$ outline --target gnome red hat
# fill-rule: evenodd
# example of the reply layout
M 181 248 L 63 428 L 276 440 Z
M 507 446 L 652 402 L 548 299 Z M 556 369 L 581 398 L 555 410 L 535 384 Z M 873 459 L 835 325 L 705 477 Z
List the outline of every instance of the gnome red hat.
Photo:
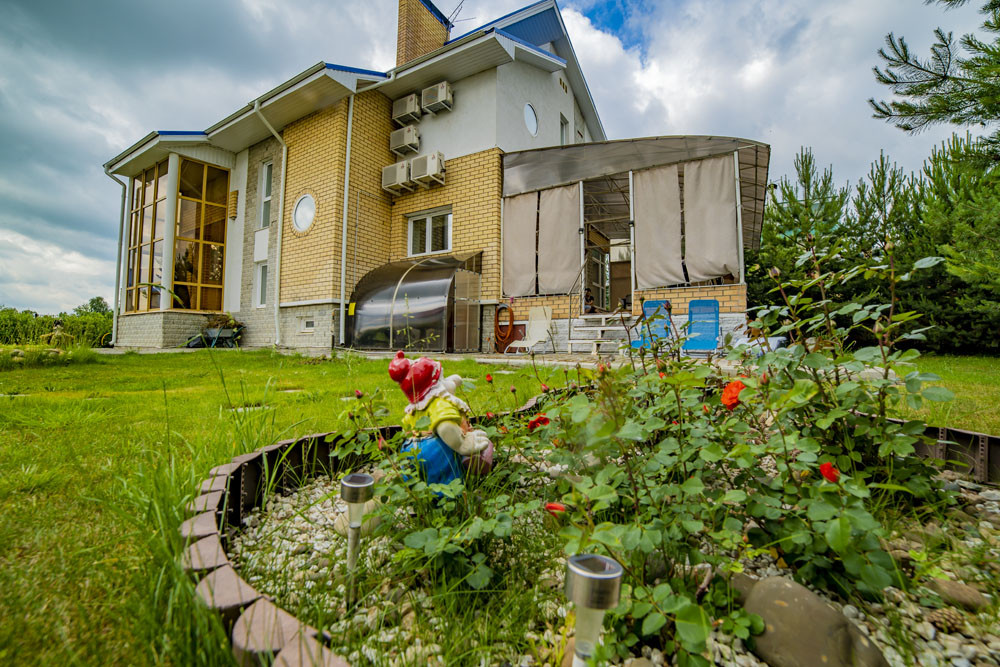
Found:
M 389 365 L 389 374 L 392 380 L 398 383 L 401 389 L 411 403 L 416 403 L 423 399 L 429 390 L 437 383 L 441 376 L 442 369 L 439 363 L 425 357 L 420 357 L 415 363 L 405 358 L 403 351 L 398 351 L 395 358 Z

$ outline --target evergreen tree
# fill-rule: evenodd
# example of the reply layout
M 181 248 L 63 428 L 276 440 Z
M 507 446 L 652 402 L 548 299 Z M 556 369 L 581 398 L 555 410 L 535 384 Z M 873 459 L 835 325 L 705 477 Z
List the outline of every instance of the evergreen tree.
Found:
M 934 32 L 936 39 L 928 59 L 922 59 L 911 52 L 904 38 L 891 33 L 886 36 L 886 46 L 878 51 L 885 65 L 874 69 L 876 79 L 891 89 L 895 99 L 887 101 L 868 100 L 876 118 L 883 119 L 908 132 L 917 132 L 931 125 L 946 123 L 964 126 L 978 125 L 993 132 L 976 146 L 975 156 L 991 163 L 1000 162 L 1000 77 L 996 76 L 1000 68 L 1000 0 L 987 0 L 981 11 L 986 17 L 982 26 L 989 38 L 985 41 L 973 34 L 967 34 L 956 44 L 952 33 L 938 28 Z M 967 0 L 935 0 L 940 4 L 950 7 L 965 5 Z

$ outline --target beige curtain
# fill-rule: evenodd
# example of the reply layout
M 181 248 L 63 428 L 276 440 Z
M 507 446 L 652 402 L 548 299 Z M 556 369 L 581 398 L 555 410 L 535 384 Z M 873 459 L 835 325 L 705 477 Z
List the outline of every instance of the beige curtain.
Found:
M 636 284 L 639 289 L 658 288 L 685 282 L 682 265 L 681 238 L 681 213 L 678 168 L 675 164 L 634 172 L 633 177 L 633 210 L 635 225 L 635 246 Z
M 685 163 L 684 203 L 685 221 L 685 260 L 690 281 L 697 282 L 730 274 L 739 276 L 739 235 L 736 228 L 736 190 L 733 154 Z
M 503 237 L 503 293 L 507 296 L 524 296 L 534 294 L 535 290 L 536 230 L 538 197 L 538 192 L 532 192 L 504 199 L 502 239 Z
M 541 191 L 539 205 L 538 252 L 538 278 L 540 294 L 566 294 L 571 290 L 580 271 L 580 183 Z

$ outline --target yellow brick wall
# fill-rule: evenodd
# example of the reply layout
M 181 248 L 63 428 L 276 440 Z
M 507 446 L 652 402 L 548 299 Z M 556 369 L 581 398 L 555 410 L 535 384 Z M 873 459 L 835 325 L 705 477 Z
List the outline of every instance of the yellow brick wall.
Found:
M 284 302 L 335 298 L 339 296 L 340 232 L 342 204 L 348 100 L 345 98 L 334 105 L 288 125 L 282 133 L 288 148 L 287 184 L 284 205 L 280 300 Z M 297 232 L 292 225 L 292 215 L 296 201 L 305 193 L 312 194 L 316 203 L 316 213 L 312 226 L 304 233 Z
M 443 46 L 449 35 L 447 28 L 418 0 L 398 0 L 397 66 L 401 65 Z
M 746 285 L 727 285 L 699 286 L 663 289 L 639 290 L 635 293 L 633 300 L 633 313 L 637 315 L 641 313 L 640 297 L 649 300 L 656 300 L 667 299 L 671 302 L 673 314 L 686 314 L 688 309 L 688 303 L 693 300 L 704 299 L 714 299 L 718 301 L 720 313 L 742 313 L 746 311 Z
M 446 161 L 445 185 L 424 189 L 419 187 L 413 192 L 396 197 L 392 209 L 391 234 L 391 261 L 407 258 L 408 216 L 419 212 L 443 206 L 452 206 L 452 254 L 467 251 L 482 251 L 482 298 L 486 300 L 498 299 L 500 294 L 500 207 L 502 187 L 502 153 L 498 148 L 491 149 Z
M 389 150 L 389 135 L 395 128 L 391 120 L 391 100 L 379 91 L 367 91 L 356 95 L 353 120 L 348 212 L 347 284 L 346 297 L 350 299 L 356 283 L 369 271 L 390 261 L 390 225 L 392 212 L 391 197 L 381 187 L 381 169 L 397 159 Z M 339 296 L 339 275 L 335 279 Z
M 514 298 L 513 305 L 515 320 L 524 322 L 528 319 L 530 308 L 538 306 L 548 306 L 552 308 L 552 319 L 564 319 L 570 316 L 577 317 L 580 313 L 579 297 L 575 295 L 547 295 L 545 296 L 523 297 Z

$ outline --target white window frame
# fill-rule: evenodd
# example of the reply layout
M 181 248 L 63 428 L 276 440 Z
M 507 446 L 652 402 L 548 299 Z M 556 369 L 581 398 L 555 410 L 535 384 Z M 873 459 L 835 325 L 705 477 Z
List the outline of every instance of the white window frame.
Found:
M 264 218 L 264 206 L 265 202 L 271 203 L 273 196 L 273 161 L 269 160 L 262 163 L 260 170 L 260 183 L 259 190 L 260 194 L 259 217 L 259 228 L 263 229 L 270 226 L 270 206 L 268 210 L 269 213 L 266 220 Z M 270 172 L 271 190 L 271 194 L 265 196 L 267 176 Z
M 569 122 L 565 116 L 560 112 L 560 145 L 564 146 L 569 145 L 571 130 L 570 132 Z
M 268 292 L 268 286 L 267 281 L 269 277 L 268 264 L 266 261 L 256 263 L 254 277 L 254 304 L 256 308 L 263 308 L 267 306 Z
M 408 216 L 407 231 L 407 249 L 409 257 L 425 256 L 429 255 L 444 254 L 450 252 L 452 248 L 453 218 L 450 207 L 445 209 L 437 209 Z M 431 241 L 431 218 L 446 214 L 447 222 L 446 245 L 445 249 L 433 251 L 427 250 Z M 413 232 L 414 224 L 422 220 L 425 226 L 425 251 L 420 253 L 413 253 Z
M 300 316 L 300 322 L 299 333 L 314 333 L 316 328 L 316 323 L 317 317 L 312 315 L 308 316 Z M 308 322 L 313 322 L 313 326 L 308 326 Z

